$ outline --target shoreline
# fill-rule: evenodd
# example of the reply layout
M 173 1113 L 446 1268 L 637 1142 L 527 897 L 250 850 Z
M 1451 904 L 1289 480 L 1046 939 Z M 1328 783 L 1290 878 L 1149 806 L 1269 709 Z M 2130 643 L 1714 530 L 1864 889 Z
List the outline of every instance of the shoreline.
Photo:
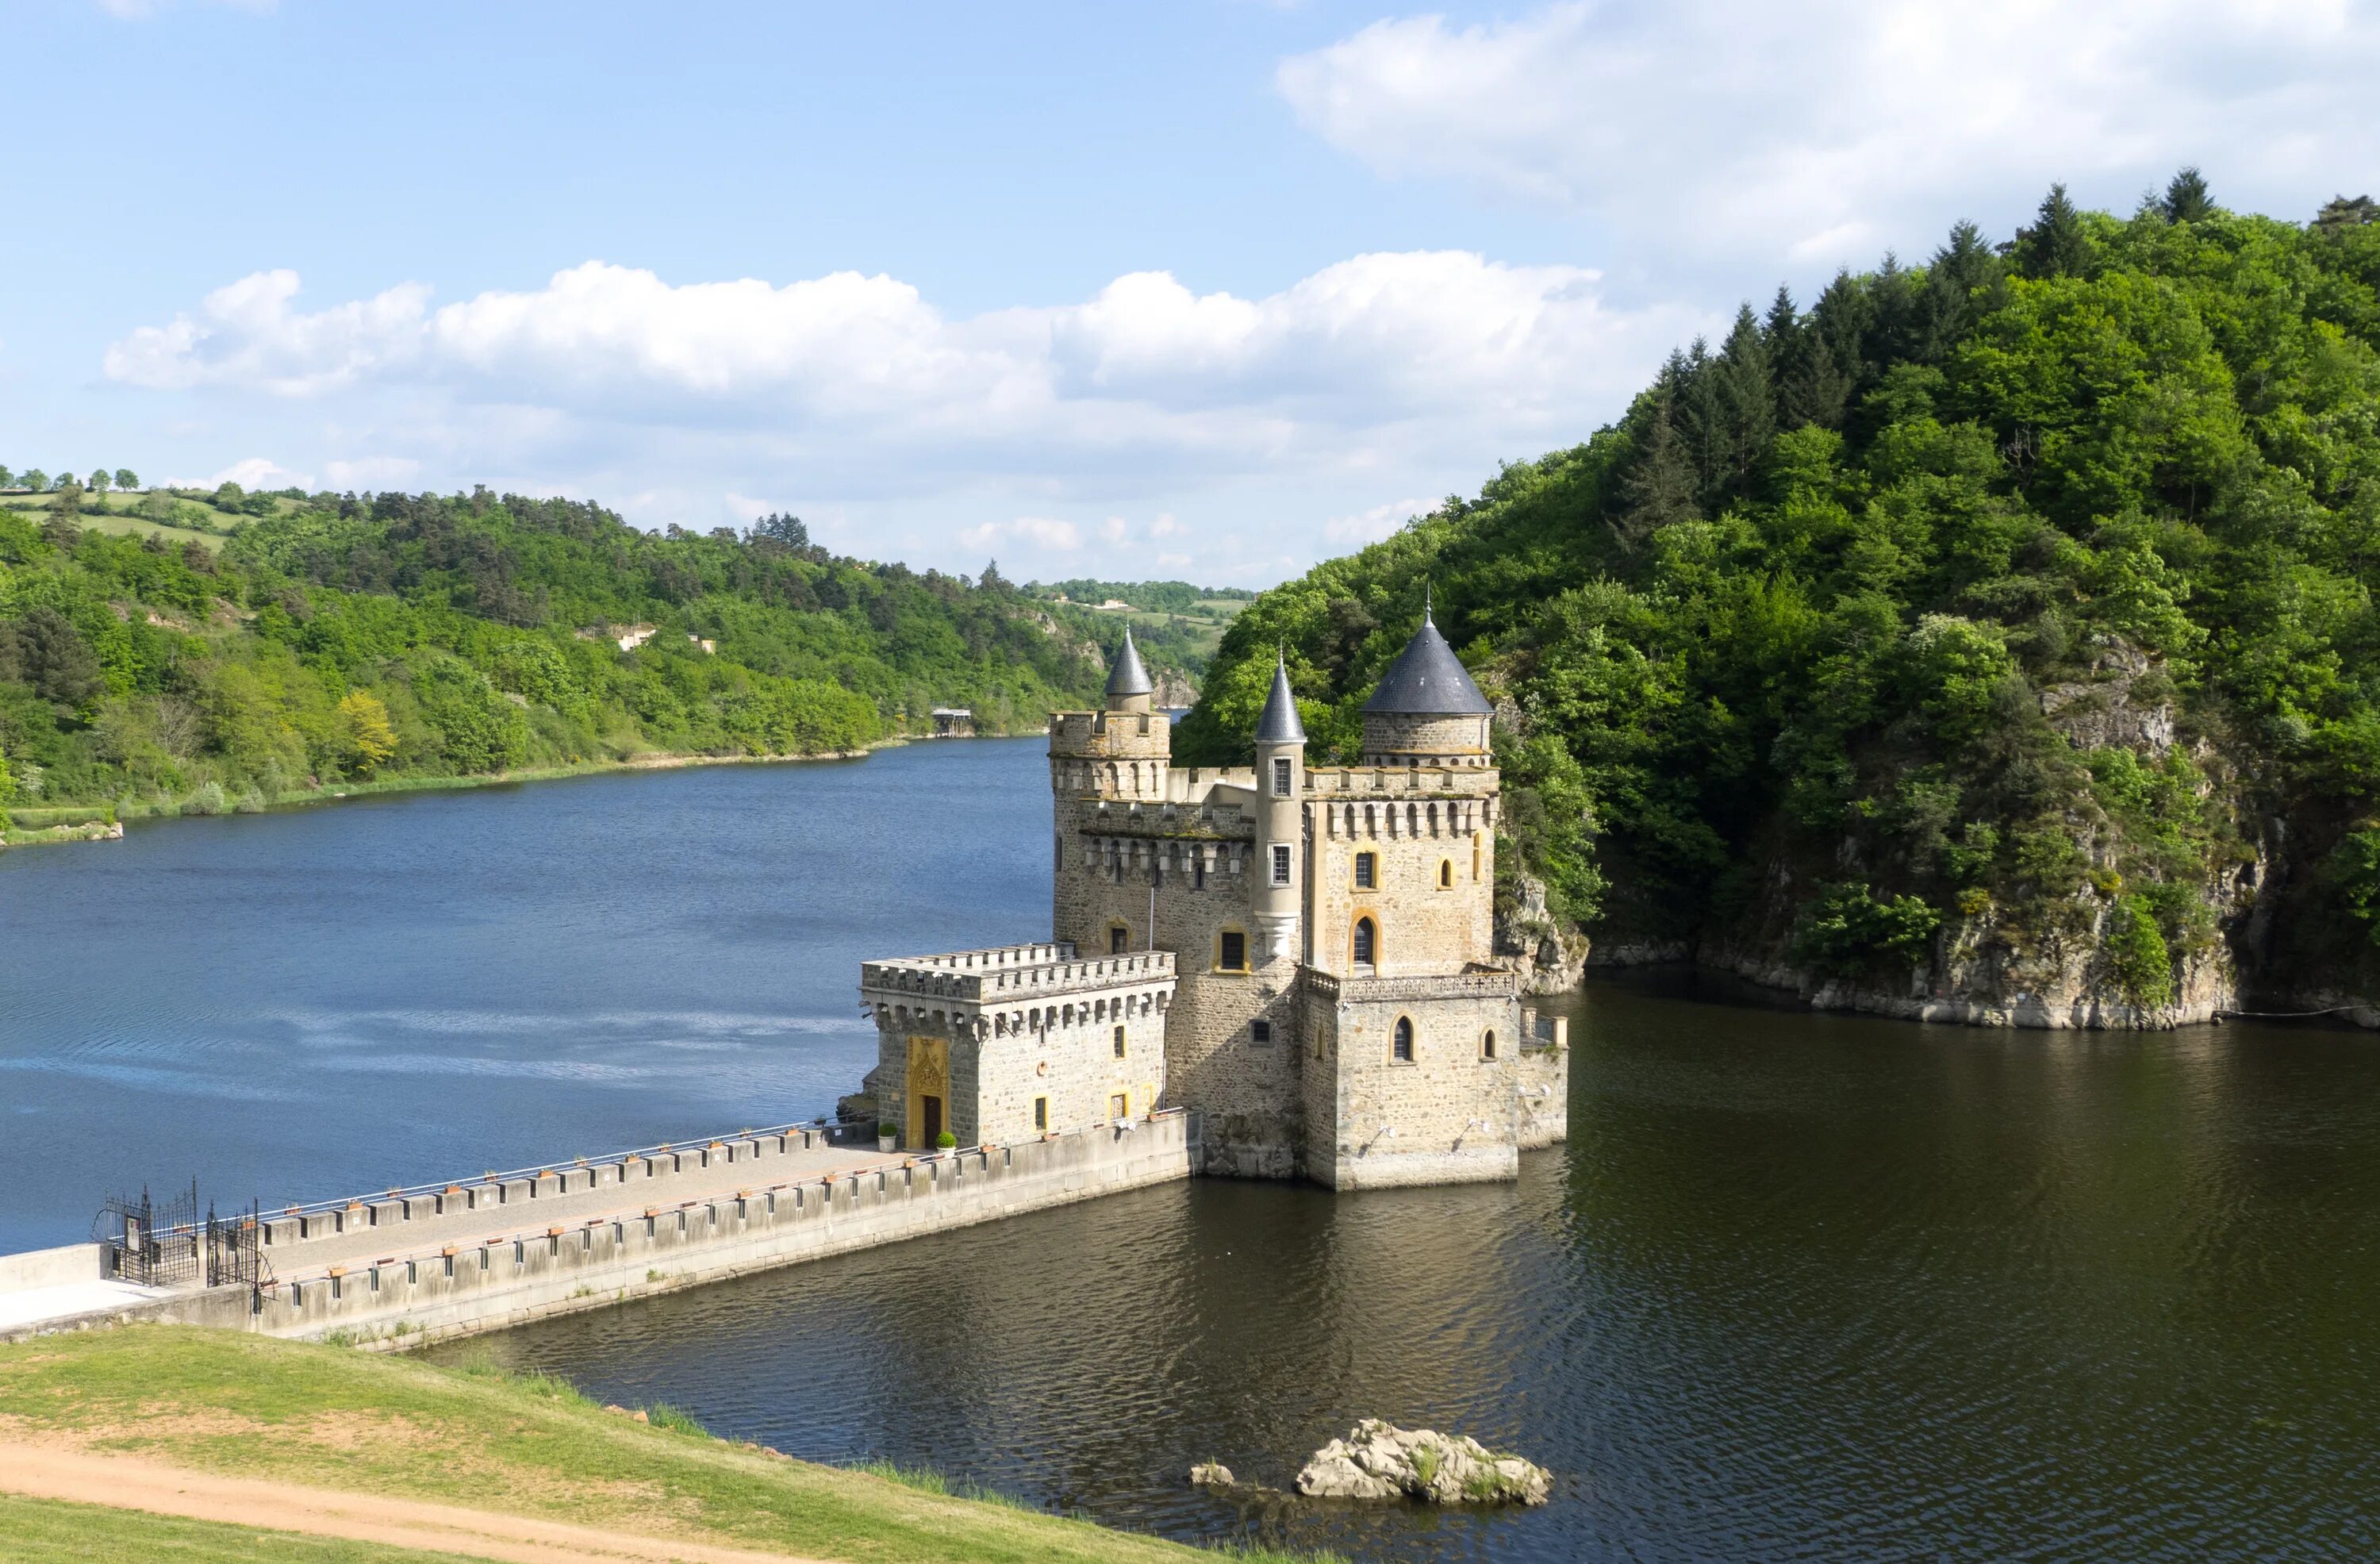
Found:
M 291 810 L 355 799 L 404 793 L 473 789 L 626 773 L 735 764 L 783 764 L 862 760 L 880 751 L 939 739 L 931 735 L 890 735 L 855 749 L 791 754 L 710 754 L 652 751 L 617 759 L 449 776 L 405 776 L 287 791 L 266 800 L 260 813 Z M 79 813 L 89 817 L 78 822 L 40 826 L 13 825 L 0 834 L 0 849 L 121 838 L 128 822 L 176 819 L 200 813 L 184 807 L 145 808 L 121 814 L 110 804 L 20 805 L 21 813 Z M 1026 734 L 991 734 L 983 738 L 1030 737 Z M 239 813 L 229 808 L 214 813 Z

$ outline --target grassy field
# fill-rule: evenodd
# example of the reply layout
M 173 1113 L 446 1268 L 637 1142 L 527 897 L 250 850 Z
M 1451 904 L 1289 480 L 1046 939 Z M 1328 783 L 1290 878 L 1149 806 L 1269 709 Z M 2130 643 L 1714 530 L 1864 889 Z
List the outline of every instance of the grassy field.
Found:
M 446 1504 L 704 1543 L 876 1564 L 943 1564 L 947 1560 L 1195 1561 L 1227 1557 L 1288 1563 L 1280 1554 L 1220 1555 L 1028 1509 L 1010 1501 L 949 1495 L 936 1479 L 813 1465 L 718 1440 L 669 1413 L 644 1423 L 596 1407 L 562 1380 L 433 1367 L 407 1358 L 185 1327 L 142 1327 L 47 1338 L 0 1348 L 0 1440 L 118 1454 L 221 1474 Z M 115 1558 L 345 1559 L 368 1556 L 293 1539 L 266 1553 L 235 1529 L 12 1500 L 24 1513 L 0 1509 L 0 1559 Z M 137 1550 L 121 1546 L 125 1528 L 154 1528 Z
M 111 495 L 103 497 L 86 495 L 78 515 L 79 526 L 104 532 L 157 536 L 175 543 L 196 542 L 212 550 L 220 548 L 231 529 L 249 518 L 219 510 L 200 501 L 177 501 L 176 512 L 197 525 L 164 524 L 138 514 L 145 496 Z M 0 497 L 0 507 L 40 519 L 55 507 L 55 494 L 18 494 Z

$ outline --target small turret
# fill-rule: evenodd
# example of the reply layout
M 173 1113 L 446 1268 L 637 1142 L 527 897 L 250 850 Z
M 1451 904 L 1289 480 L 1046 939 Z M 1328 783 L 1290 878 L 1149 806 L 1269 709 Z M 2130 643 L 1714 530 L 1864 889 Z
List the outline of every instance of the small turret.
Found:
M 1255 734 L 1257 800 L 1256 881 L 1253 911 L 1261 944 L 1259 963 L 1299 956 L 1298 928 L 1304 880 L 1304 748 L 1306 740 L 1283 659 L 1278 652 L 1275 677 Z
M 1127 623 L 1123 646 L 1111 669 L 1105 687 L 1106 709 L 1111 713 L 1148 714 L 1152 708 L 1153 684 L 1136 649 Z

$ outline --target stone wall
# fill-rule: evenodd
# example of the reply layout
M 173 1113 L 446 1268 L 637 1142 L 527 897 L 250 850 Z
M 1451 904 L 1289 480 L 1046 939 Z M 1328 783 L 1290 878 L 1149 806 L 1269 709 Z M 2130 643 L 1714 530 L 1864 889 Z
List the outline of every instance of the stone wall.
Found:
M 1329 1011 L 1331 1139 L 1323 1143 L 1318 1118 L 1309 1138 L 1308 1175 L 1340 1189 L 1516 1179 L 1522 1131 L 1519 1099 L 1522 1081 L 1518 1008 L 1513 980 L 1508 972 L 1336 981 L 1317 974 L 1307 984 L 1308 1004 Z M 1413 1058 L 1396 1058 L 1393 1034 L 1400 1019 L 1414 1025 Z M 1491 1031 L 1497 1043 L 1491 1057 L 1485 1044 Z
M 1171 1113 L 1116 1128 L 1082 1130 L 984 1151 L 970 1151 L 852 1174 L 769 1183 L 665 1211 L 637 1206 L 560 1231 L 537 1226 L 444 1251 L 399 1256 L 335 1276 L 288 1274 L 273 1285 L 248 1326 L 273 1336 L 311 1338 L 351 1331 L 374 1345 L 402 1347 L 476 1332 L 931 1233 L 1186 1177 L 1190 1167 L 1184 1119 Z
M 1318 779 L 1346 777 L 1354 785 L 1314 792 L 1306 804 L 1312 861 L 1307 891 L 1306 946 L 1309 963 L 1327 972 L 1352 973 L 1354 924 L 1368 914 L 1378 928 L 1375 961 L 1379 975 L 1451 971 L 1494 960 L 1494 845 L 1492 796 L 1436 785 L 1452 773 L 1317 773 Z M 1374 888 L 1356 886 L 1356 857 L 1366 852 L 1375 857 Z M 1492 789 L 1497 775 L 1489 770 L 1462 779 Z

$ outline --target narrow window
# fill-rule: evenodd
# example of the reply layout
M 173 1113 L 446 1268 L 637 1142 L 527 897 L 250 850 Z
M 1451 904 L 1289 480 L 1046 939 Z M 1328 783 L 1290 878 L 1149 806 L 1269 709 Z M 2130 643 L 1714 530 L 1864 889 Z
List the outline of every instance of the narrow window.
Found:
M 1053 872 L 1062 872 L 1064 865 L 1064 841 L 1062 836 L 1053 836 Z
M 1117 1121 L 1127 1120 L 1131 1117 L 1128 1095 L 1123 1094 L 1117 1094 L 1111 1096 L 1111 1118 Z
M 1206 882 L 1206 866 L 1203 855 L 1194 856 L 1192 869 L 1194 889 L 1204 890 Z
M 1048 1099 L 1044 1097 L 1037 1097 L 1034 1101 L 1033 1117 L 1036 1132 L 1047 1131 L 1048 1127 Z
M 1251 1021 L 1250 1032 L 1252 1044 L 1261 1046 L 1269 1046 L 1272 1041 L 1271 1023 L 1267 1020 L 1260 1019 Z
M 1113 1028 L 1112 1034 L 1113 1057 L 1118 1059 L 1126 1057 L 1126 1037 L 1124 1025 L 1118 1025 Z
M 1292 858 L 1290 847 L 1284 844 L 1278 844 L 1271 847 L 1272 883 L 1277 886 L 1285 886 L 1291 883 Z
M 1494 1030 L 1488 1029 L 1483 1035 L 1481 1054 L 1484 1060 L 1492 1061 L 1497 1058 L 1497 1038 Z
M 1129 932 L 1126 926 L 1119 923 L 1110 926 L 1110 949 L 1111 955 L 1120 955 L 1127 953 L 1128 947 Z
M 1273 762 L 1273 791 L 1276 797 L 1289 797 L 1292 793 L 1292 779 L 1293 768 L 1291 760 L 1285 757 L 1276 757 Z
M 1376 864 L 1377 855 L 1371 852 L 1360 852 L 1354 856 L 1354 886 L 1359 889 L 1376 888 L 1377 877 Z
M 1246 970 L 1246 948 L 1245 934 L 1239 931 L 1226 931 L 1220 934 L 1219 943 L 1219 968 L 1225 971 L 1241 971 Z
M 1392 1057 L 1396 1062 L 1404 1063 L 1413 1062 L 1415 1056 L 1414 1028 L 1409 1019 L 1400 1018 L 1396 1023 L 1392 1036 Z
M 1371 918 L 1358 920 L 1354 929 L 1353 946 L 1353 960 L 1359 968 L 1375 965 L 1377 958 L 1377 928 Z
M 1475 883 L 1480 878 L 1481 869 L 1481 849 L 1478 837 L 1475 835 L 1473 844 L 1471 877 Z
M 1451 889 L 1453 885 L 1453 867 L 1451 860 L 1442 860 L 1439 870 L 1439 884 L 1440 889 Z

